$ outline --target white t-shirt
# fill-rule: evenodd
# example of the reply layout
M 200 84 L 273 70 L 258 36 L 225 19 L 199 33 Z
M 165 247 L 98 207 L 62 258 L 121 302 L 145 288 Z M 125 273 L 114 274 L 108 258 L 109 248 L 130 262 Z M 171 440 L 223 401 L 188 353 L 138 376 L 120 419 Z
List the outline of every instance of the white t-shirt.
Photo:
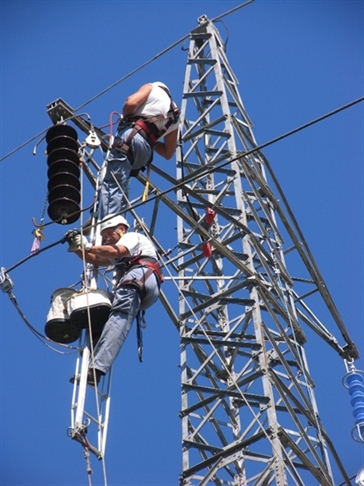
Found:
M 125 246 L 129 251 L 131 258 L 138 256 L 148 257 L 158 259 L 156 251 L 153 245 L 150 241 L 145 235 L 137 233 L 131 232 L 123 235 L 115 245 Z M 115 264 L 121 260 L 119 259 L 110 259 L 111 263 Z M 130 257 L 127 258 L 130 259 Z
M 159 86 L 158 83 L 152 83 L 152 89 L 145 103 L 137 108 L 133 114 L 133 116 L 156 117 L 160 117 L 161 119 L 154 122 L 158 128 L 162 128 L 166 124 L 168 111 L 170 110 L 171 100 L 166 91 Z M 163 136 L 174 131 L 178 128 L 178 122 L 171 125 L 168 129 L 163 135 Z

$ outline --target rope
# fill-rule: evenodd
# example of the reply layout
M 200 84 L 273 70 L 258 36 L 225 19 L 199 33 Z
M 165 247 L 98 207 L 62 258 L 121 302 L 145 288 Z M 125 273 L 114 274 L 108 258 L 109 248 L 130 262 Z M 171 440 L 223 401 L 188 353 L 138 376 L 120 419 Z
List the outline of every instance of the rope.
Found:
M 98 392 L 95 367 L 93 365 L 92 369 L 93 373 L 93 377 L 95 385 L 94 390 L 97 419 L 98 433 L 98 437 L 102 436 L 103 432 L 102 424 L 100 422 L 101 415 L 100 410 L 100 406 L 98 398 Z M 89 338 L 90 350 L 91 361 L 94 362 L 94 348 L 92 326 L 89 301 L 89 293 L 86 291 L 87 318 L 88 324 L 88 334 Z M 87 263 L 85 259 L 85 251 L 82 247 L 82 255 L 83 273 L 85 280 L 85 284 L 88 289 L 90 282 L 87 281 Z M 80 191 L 81 198 L 80 203 L 82 209 L 83 201 L 84 177 L 84 171 L 81 171 L 81 175 L 80 182 L 81 186 Z M 101 459 L 103 467 L 104 486 L 107 486 L 107 481 L 106 470 L 104 454 L 102 454 Z M 83 237 L 83 233 L 82 229 L 83 225 L 81 223 L 81 234 Z
M 220 165 L 218 168 L 222 167 L 234 161 L 247 156 L 289 136 L 296 133 L 301 130 L 321 121 L 341 111 L 350 107 L 364 99 L 363 97 L 339 108 L 301 126 L 263 144 Z M 193 175 L 188 178 L 183 177 L 182 181 L 175 184 L 172 187 L 149 198 L 149 203 L 179 187 L 182 187 L 192 179 L 196 178 L 196 173 L 197 171 L 201 177 L 204 175 L 210 173 L 218 169 L 215 167 L 205 167 L 196 171 Z M 128 204 L 128 210 L 132 210 L 133 214 L 135 209 L 145 203 L 145 199 L 142 198 L 142 203 L 131 205 L 125 194 L 123 195 Z M 114 178 L 115 182 L 117 183 L 120 190 L 122 190 L 115 177 Z M 342 331 L 343 329 L 338 323 L 338 326 Z M 271 173 L 272 173 L 271 168 L 267 166 Z M 125 212 L 125 210 L 120 212 Z M 345 330 L 344 335 L 345 337 Z

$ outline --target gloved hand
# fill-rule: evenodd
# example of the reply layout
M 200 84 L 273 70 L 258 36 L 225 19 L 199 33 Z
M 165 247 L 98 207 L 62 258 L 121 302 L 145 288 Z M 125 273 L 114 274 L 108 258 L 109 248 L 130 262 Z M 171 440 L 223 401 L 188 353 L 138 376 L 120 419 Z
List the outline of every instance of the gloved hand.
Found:
M 62 241 L 63 242 L 68 242 L 69 246 L 68 252 L 69 251 L 76 251 L 77 249 L 74 244 L 74 237 L 80 233 L 78 229 L 73 229 L 66 232 Z
M 68 240 L 69 244 L 68 252 L 74 252 L 81 249 L 84 249 L 84 251 L 88 251 L 92 248 L 92 244 L 88 242 L 87 238 L 79 233 L 77 234 L 76 234 Z
M 77 229 L 71 229 L 73 230 L 68 230 L 65 234 L 63 240 L 64 241 L 70 242 L 70 240 L 74 238 L 76 235 L 80 233 L 81 232 Z

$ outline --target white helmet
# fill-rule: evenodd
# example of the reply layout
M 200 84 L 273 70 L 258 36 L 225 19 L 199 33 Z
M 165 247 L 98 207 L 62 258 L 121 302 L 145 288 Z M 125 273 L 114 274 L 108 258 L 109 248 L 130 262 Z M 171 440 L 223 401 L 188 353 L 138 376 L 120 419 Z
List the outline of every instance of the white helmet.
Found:
M 154 84 L 166 91 L 169 94 L 170 93 L 169 88 L 164 83 L 160 82 L 155 82 Z
M 126 226 L 127 230 L 129 228 L 129 224 L 128 223 L 124 217 L 120 215 L 112 216 L 114 215 L 109 215 L 105 217 L 104 217 L 102 221 L 101 222 L 100 229 L 100 233 L 105 229 L 115 227 L 121 224 Z

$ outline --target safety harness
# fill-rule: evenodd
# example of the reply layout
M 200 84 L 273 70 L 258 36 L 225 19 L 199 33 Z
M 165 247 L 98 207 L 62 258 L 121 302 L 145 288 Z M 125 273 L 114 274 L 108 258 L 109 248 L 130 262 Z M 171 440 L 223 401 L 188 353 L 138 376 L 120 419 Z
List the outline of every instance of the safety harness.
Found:
M 116 264 L 115 265 L 117 272 L 117 281 L 115 285 L 116 290 L 120 284 L 127 285 L 131 285 L 137 287 L 140 292 L 142 300 L 145 295 L 145 282 L 154 272 L 159 286 L 163 283 L 164 279 L 160 266 L 160 262 L 153 258 L 139 255 L 129 260 L 123 260 Z M 122 277 L 131 270 L 140 267 L 148 267 L 148 269 L 143 275 L 142 279 L 136 280 L 137 279 L 129 280 L 122 280 Z
M 118 132 L 127 128 L 132 128 L 126 140 L 119 141 L 113 144 L 112 148 L 116 148 L 126 154 L 131 165 L 133 165 L 134 161 L 132 150 L 130 150 L 133 138 L 138 134 L 139 134 L 145 139 L 152 149 L 151 156 L 146 165 L 139 169 L 135 169 L 131 171 L 130 175 L 136 177 L 140 170 L 144 171 L 148 165 L 153 161 L 153 149 L 158 139 L 160 139 L 167 132 L 170 127 L 178 121 L 180 113 L 180 111 L 171 98 L 170 108 L 167 114 L 167 121 L 160 129 L 155 123 L 165 119 L 163 115 L 153 116 L 154 117 L 132 116 L 128 117 L 121 120 L 118 127 Z
M 117 267 L 118 277 L 117 275 L 118 280 L 115 285 L 115 290 L 121 285 L 126 285 L 136 287 L 140 293 L 142 301 L 145 296 L 145 283 L 150 276 L 154 273 L 159 286 L 163 283 L 164 279 L 160 266 L 160 262 L 153 258 L 141 256 L 137 256 L 132 259 L 127 261 L 121 261 L 115 265 Z M 136 325 L 137 335 L 137 346 L 139 361 L 143 362 L 142 350 L 143 352 L 143 344 L 142 329 L 146 327 L 145 317 L 145 310 L 139 310 L 136 316 L 137 326 Z M 141 279 L 122 280 L 122 277 L 131 270 L 140 267 L 147 267 L 146 271 Z

